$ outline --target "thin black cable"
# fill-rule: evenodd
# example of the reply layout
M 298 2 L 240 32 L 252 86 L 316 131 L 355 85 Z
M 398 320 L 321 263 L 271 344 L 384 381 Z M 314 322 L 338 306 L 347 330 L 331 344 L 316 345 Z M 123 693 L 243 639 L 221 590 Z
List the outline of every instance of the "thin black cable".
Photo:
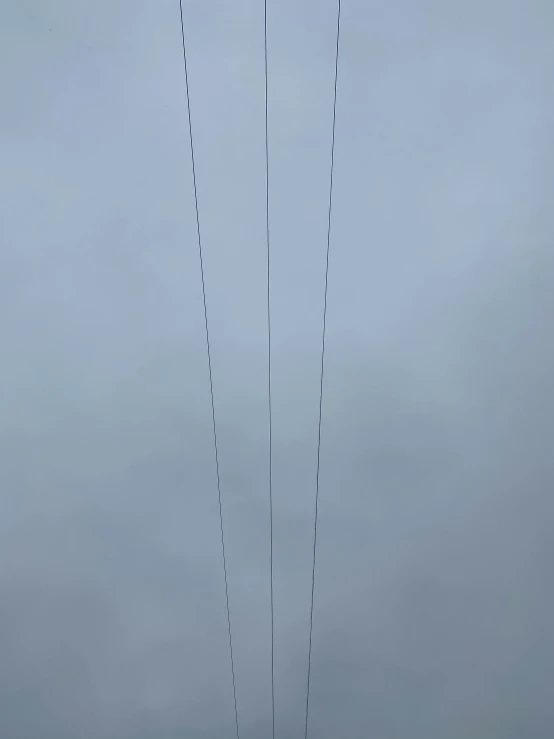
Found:
M 320 385 L 317 460 L 314 530 L 310 617 L 309 640 L 307 686 L 304 739 L 307 739 L 308 731 L 310 685 L 313 619 L 316 558 L 318 511 L 320 462 L 322 411 L 324 367 L 326 324 L 329 261 L 332 203 L 334 158 L 337 88 L 340 29 L 340 22 L 341 2 L 338 0 L 335 67 L 332 136 L 329 197 L 326 262 L 324 300 Z
M 184 65 L 191 155 L 194 193 L 198 242 L 203 298 L 206 340 L 208 360 L 214 443 L 220 522 L 222 554 L 224 574 L 227 616 L 234 705 L 237 739 L 240 739 L 236 692 L 236 687 L 229 602 L 228 587 L 222 507 L 218 451 L 212 371 L 205 284 L 201 238 L 197 192 L 191 113 L 185 41 L 182 0 L 179 0 Z
M 268 335 L 268 399 L 269 421 L 269 493 L 270 515 L 270 597 L 271 619 L 271 685 L 272 707 L 272 737 L 275 739 L 275 702 L 274 679 L 274 599 L 273 576 L 273 507 L 272 484 L 272 434 L 271 369 L 271 330 L 270 307 L 270 240 L 269 217 L 269 156 L 268 133 L 268 64 L 267 41 L 267 0 L 264 0 L 264 49 L 265 71 L 265 153 L 266 175 L 266 230 L 267 252 L 267 313 Z

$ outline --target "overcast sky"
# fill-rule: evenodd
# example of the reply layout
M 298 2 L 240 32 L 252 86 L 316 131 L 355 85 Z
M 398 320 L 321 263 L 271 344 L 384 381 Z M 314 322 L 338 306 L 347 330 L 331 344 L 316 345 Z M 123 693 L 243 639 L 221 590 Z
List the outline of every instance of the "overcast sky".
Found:
M 548 0 L 343 0 L 336 141 L 335 193 L 331 248 L 310 728 L 313 739 L 551 739 L 554 729 L 554 391 L 554 96 L 554 10 Z M 177 0 L 6 0 L 0 10 L 0 732 L 7 739 L 233 739 L 234 723 L 205 341 Z M 184 0 L 184 7 L 216 407 L 241 739 L 270 739 L 269 552 L 263 38 L 263 0 Z M 278 739 L 302 737 L 305 696 L 336 10 L 336 0 L 269 0 L 269 91 L 274 413 L 276 703 Z

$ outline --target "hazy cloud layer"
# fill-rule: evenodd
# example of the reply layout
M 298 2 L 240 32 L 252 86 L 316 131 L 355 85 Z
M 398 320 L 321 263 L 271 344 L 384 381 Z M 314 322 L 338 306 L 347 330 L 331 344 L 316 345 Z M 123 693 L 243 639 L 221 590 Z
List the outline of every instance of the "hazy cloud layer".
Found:
M 310 737 L 355 739 L 551 738 L 553 730 L 554 508 L 554 255 L 554 103 L 554 13 L 548 2 L 368 2 L 343 0 L 322 458 Z M 5 2 L 0 12 L 0 337 L 0 736 L 12 739 L 233 737 L 234 727 L 202 306 L 177 2 Z M 270 736 L 263 36 L 263 2 L 188 1 L 184 2 L 217 414 L 240 720 L 244 739 Z M 292 739 L 303 732 L 332 96 L 335 1 L 269 2 L 270 136 L 274 392 L 277 734 Z

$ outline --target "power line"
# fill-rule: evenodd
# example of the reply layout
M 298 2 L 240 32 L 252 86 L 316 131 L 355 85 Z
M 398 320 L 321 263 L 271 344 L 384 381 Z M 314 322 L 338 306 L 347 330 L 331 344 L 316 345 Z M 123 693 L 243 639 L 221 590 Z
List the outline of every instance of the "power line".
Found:
M 207 351 L 212 415 L 214 447 L 217 482 L 221 536 L 222 557 L 224 574 L 229 643 L 232 678 L 236 732 L 237 739 L 240 739 L 236 692 L 236 687 L 229 602 L 227 570 L 225 548 L 222 506 L 218 450 L 212 371 L 205 284 L 198 203 L 194 151 L 191 116 L 191 111 L 187 65 L 182 0 L 179 0 L 181 28 L 187 103 L 193 182 L 198 242 L 202 287 Z
M 332 136 L 329 196 L 326 262 L 324 300 L 321 363 L 318 432 L 316 486 L 313 549 L 310 618 L 307 684 L 304 738 L 307 739 L 308 731 L 310 687 L 312 640 L 315 578 L 317 535 L 320 466 L 321 434 L 324 368 L 327 302 L 329 262 L 333 182 L 335 137 L 337 89 L 340 30 L 340 22 L 341 2 L 338 0 L 336 44 L 334 88 Z
M 275 702 L 274 679 L 274 604 L 273 581 L 273 508 L 272 485 L 272 414 L 271 391 L 271 330 L 270 307 L 270 242 L 269 219 L 269 156 L 268 133 L 268 64 L 267 41 L 267 0 L 264 0 L 264 34 L 265 88 L 265 153 L 266 175 L 266 230 L 267 252 L 267 313 L 268 335 L 268 399 L 269 421 L 269 493 L 270 515 L 270 597 L 271 619 L 271 685 L 272 707 L 272 737 L 275 739 Z

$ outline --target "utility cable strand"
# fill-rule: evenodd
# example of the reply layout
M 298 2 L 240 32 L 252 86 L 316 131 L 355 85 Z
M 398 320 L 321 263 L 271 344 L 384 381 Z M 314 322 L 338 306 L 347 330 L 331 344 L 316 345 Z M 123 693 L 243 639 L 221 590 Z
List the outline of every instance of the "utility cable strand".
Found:
M 208 362 L 212 417 L 214 446 L 218 496 L 222 555 L 224 575 L 229 644 L 233 691 L 236 732 L 236 738 L 240 739 L 236 692 L 236 686 L 229 601 L 227 571 L 224 534 L 221 491 L 215 410 L 209 333 L 203 259 L 198 203 L 194 151 L 191 116 L 191 112 L 184 27 L 182 0 L 179 0 L 182 41 L 187 103 L 190 145 L 197 231 L 202 287 Z
M 275 695 L 274 684 L 275 680 L 274 663 L 274 594 L 273 571 L 273 506 L 272 483 L 272 423 L 271 360 L 271 329 L 270 306 L 270 240 L 269 217 L 269 155 L 268 132 L 268 63 L 267 40 L 267 0 L 264 0 L 264 29 L 265 93 L 265 153 L 266 175 L 266 231 L 267 253 L 267 313 L 268 335 L 268 399 L 269 421 L 269 494 L 270 516 L 270 598 L 271 620 L 271 686 L 272 708 L 272 738 L 275 739 Z
M 329 197 L 326 261 L 323 322 L 320 383 L 319 416 L 318 429 L 316 487 L 314 525 L 312 570 L 309 639 L 305 721 L 304 739 L 307 739 L 308 733 L 310 686 L 313 620 L 316 559 L 318 512 L 320 465 L 321 435 L 324 369 L 326 325 L 329 262 L 333 182 L 336 113 L 340 26 L 341 1 L 338 1 L 335 65 L 332 135 Z

